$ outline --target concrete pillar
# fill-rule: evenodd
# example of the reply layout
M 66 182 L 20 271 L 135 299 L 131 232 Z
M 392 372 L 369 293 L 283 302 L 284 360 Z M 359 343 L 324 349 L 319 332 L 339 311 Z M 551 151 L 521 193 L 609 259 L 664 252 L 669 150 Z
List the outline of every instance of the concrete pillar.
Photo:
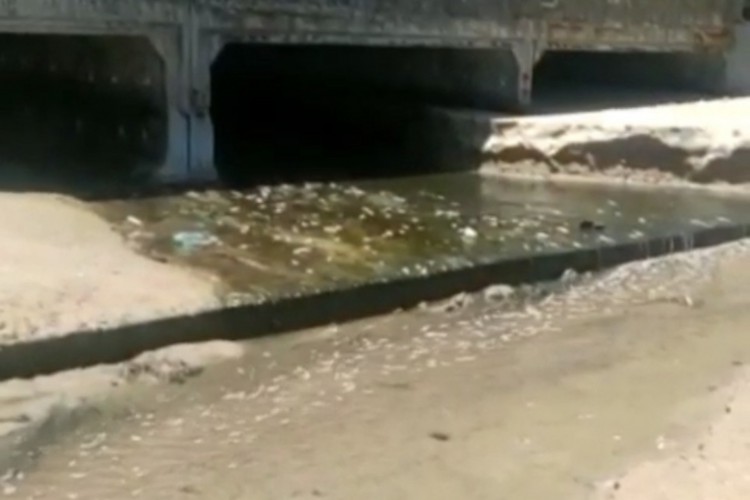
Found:
M 532 98 L 534 71 L 534 67 L 541 57 L 543 50 L 542 44 L 537 41 L 528 39 L 514 42 L 511 48 L 516 64 L 515 79 L 512 83 L 514 93 L 513 99 L 513 104 L 517 111 L 524 111 L 528 109 L 532 102 Z
M 165 87 L 167 99 L 167 149 L 163 166 L 157 174 L 158 180 L 164 182 L 191 182 L 216 180 L 217 174 L 214 165 L 214 133 L 210 113 L 211 65 L 218 46 L 210 40 L 202 40 L 194 30 L 186 29 L 176 33 L 164 33 L 152 34 L 148 37 L 163 59 L 165 71 Z
M 214 180 L 218 177 L 214 162 L 214 129 L 211 114 L 211 67 L 222 46 L 220 39 L 214 35 L 202 35 L 194 30 L 195 35 L 190 37 L 191 46 L 189 104 L 190 115 L 189 124 L 189 142 L 190 176 L 192 180 Z
M 166 97 L 167 128 L 166 141 L 166 153 L 164 159 L 164 164 L 156 173 L 157 180 L 164 182 L 179 182 L 188 180 L 190 176 L 189 136 L 190 124 L 190 117 L 189 104 L 187 96 L 189 85 L 187 52 L 180 33 L 160 33 L 150 35 L 149 39 L 162 59 L 164 67 L 164 81 Z

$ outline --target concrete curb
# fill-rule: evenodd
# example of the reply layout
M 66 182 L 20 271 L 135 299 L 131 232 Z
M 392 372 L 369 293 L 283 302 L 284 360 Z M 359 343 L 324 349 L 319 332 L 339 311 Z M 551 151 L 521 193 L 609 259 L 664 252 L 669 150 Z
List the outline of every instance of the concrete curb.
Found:
M 750 222 L 711 228 L 698 228 L 694 231 L 653 238 L 649 240 L 513 259 L 507 259 L 423 277 L 406 278 L 380 283 L 374 283 L 310 295 L 168 318 L 100 330 L 82 330 L 63 336 L 18 343 L 0 348 L 0 381 L 15 378 L 25 378 L 93 365 L 122 362 L 143 352 L 174 344 L 218 340 L 241 340 L 388 313 L 396 309 L 413 307 L 422 302 L 442 299 L 461 292 L 477 291 L 496 283 L 514 285 L 558 279 L 567 268 L 581 272 L 601 270 L 635 260 L 715 245 L 743 238 L 750 234 Z

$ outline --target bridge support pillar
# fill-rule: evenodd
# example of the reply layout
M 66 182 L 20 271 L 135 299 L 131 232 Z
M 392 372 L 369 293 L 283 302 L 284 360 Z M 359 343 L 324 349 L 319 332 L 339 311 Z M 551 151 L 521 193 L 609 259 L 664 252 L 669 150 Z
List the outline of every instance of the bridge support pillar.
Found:
M 167 113 L 166 150 L 164 164 L 157 174 L 159 182 L 190 182 L 215 180 L 217 175 L 213 162 L 214 145 L 213 128 L 210 113 L 210 68 L 215 52 L 214 47 L 201 46 L 197 37 L 186 32 L 178 34 L 151 34 L 149 38 L 163 60 Z
M 213 120 L 211 114 L 211 67 L 221 48 L 221 44 L 217 36 L 211 35 L 204 36 L 197 33 L 189 39 L 191 46 L 190 52 L 189 93 L 189 143 L 190 171 L 191 179 L 198 180 L 215 180 L 218 176 L 215 167 L 214 152 L 215 148 Z
M 543 53 L 543 45 L 537 41 L 529 40 L 525 40 L 512 43 L 511 49 L 516 63 L 515 81 L 513 82 L 516 95 L 514 105 L 518 111 L 522 112 L 528 110 L 532 102 L 534 68 Z

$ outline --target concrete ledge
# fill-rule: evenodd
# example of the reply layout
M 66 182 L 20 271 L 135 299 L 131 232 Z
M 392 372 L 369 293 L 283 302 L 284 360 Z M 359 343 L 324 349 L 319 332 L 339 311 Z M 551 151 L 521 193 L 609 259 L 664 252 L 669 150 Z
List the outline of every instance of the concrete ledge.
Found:
M 441 299 L 463 291 L 476 291 L 499 282 L 512 285 L 557 279 L 567 268 L 582 272 L 600 270 L 634 260 L 714 245 L 746 237 L 750 232 L 750 222 L 711 228 L 698 228 L 694 231 L 616 245 L 546 254 L 518 259 L 500 260 L 469 268 L 440 273 L 426 277 L 402 279 L 385 283 L 374 283 L 312 295 L 170 318 L 126 326 L 74 332 L 66 336 L 27 341 L 5 346 L 0 351 L 0 380 L 31 377 L 79 367 L 124 361 L 144 351 L 175 344 L 216 339 L 237 340 L 290 331 L 330 323 L 341 322 L 415 306 L 422 302 Z

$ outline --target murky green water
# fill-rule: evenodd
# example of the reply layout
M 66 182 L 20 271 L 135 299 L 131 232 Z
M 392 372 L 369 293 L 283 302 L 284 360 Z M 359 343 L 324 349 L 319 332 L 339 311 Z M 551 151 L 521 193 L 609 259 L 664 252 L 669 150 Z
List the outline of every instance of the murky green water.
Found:
M 712 196 L 691 191 L 645 190 L 583 186 L 562 187 L 548 184 L 509 182 L 469 173 L 337 184 L 320 184 L 262 187 L 246 191 L 204 191 L 142 199 L 101 202 L 95 206 L 132 244 L 155 259 L 207 269 L 221 278 L 222 289 L 236 302 L 260 302 L 272 297 L 303 294 L 368 282 L 430 273 L 517 257 L 612 245 L 624 241 L 638 241 L 661 234 L 678 234 L 699 228 L 733 224 L 750 218 L 750 200 Z

